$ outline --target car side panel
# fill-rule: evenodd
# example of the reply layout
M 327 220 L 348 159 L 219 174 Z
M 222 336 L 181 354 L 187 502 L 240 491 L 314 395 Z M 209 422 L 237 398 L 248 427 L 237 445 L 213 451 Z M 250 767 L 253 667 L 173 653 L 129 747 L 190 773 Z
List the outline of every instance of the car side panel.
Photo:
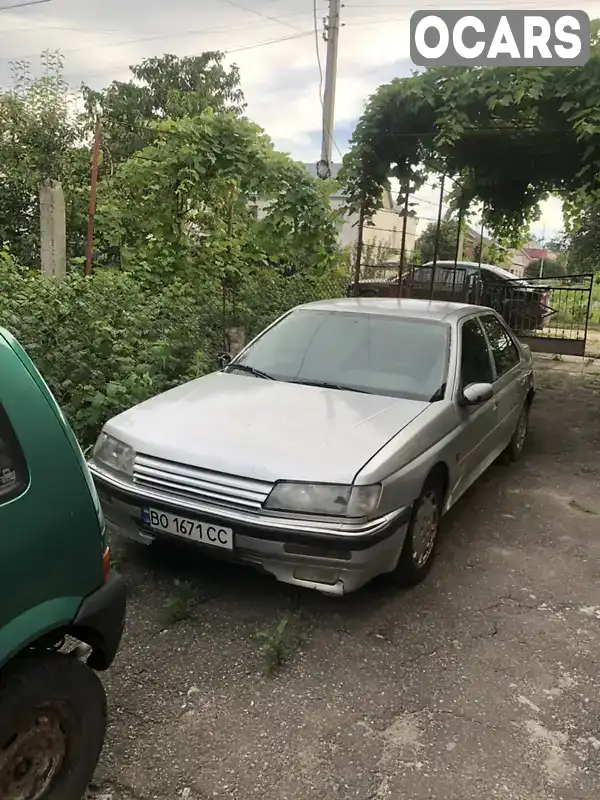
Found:
M 77 597 L 80 601 L 103 583 L 101 556 L 102 542 L 99 520 L 80 465 L 63 427 L 38 385 L 5 338 L 0 334 L 0 402 L 22 450 L 30 478 L 22 493 L 0 504 L 0 665 L 14 652 L 35 637 L 35 619 L 39 623 L 39 635 L 47 630 L 49 609 L 56 612 L 56 625 L 63 625 L 66 613 L 73 613 L 74 605 L 71 599 Z
M 419 495 L 427 476 L 436 465 L 443 464 L 448 476 L 447 509 L 456 501 L 495 460 L 507 445 L 516 424 L 516 410 L 524 401 L 531 382 L 531 367 L 526 359 L 497 385 L 494 397 L 480 408 L 462 409 L 456 401 L 460 382 L 460 337 L 457 323 L 453 330 L 446 400 L 434 403 L 395 437 L 364 466 L 356 477 L 356 483 L 383 482 L 383 491 L 380 509 L 383 514 L 393 509 L 411 505 Z M 502 400 L 506 411 L 501 421 L 499 405 Z M 468 316 L 481 316 L 481 310 Z

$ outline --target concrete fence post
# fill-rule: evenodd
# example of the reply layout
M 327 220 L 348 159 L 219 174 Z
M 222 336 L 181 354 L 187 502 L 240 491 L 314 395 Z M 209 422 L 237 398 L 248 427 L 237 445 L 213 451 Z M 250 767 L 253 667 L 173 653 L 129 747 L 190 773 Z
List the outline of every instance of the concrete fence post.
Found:
M 48 181 L 41 186 L 39 191 L 40 211 L 40 245 L 41 267 L 42 274 L 54 277 L 63 277 L 66 273 L 66 219 L 64 195 L 61 184 L 56 181 Z

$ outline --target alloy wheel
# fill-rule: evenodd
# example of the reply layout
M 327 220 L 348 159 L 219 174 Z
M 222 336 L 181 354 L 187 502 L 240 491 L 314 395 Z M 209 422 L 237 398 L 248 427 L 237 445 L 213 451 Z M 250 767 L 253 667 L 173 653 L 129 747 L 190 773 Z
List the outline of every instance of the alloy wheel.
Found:
M 422 497 L 415 517 L 412 536 L 413 561 L 419 569 L 427 562 L 433 550 L 439 527 L 439 510 L 438 497 L 434 491 L 430 490 Z

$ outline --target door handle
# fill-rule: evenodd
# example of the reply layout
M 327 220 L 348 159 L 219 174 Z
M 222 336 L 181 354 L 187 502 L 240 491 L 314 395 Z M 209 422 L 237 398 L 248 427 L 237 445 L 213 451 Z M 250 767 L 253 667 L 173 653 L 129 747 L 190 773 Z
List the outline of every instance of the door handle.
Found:
M 497 410 L 498 408 L 498 404 L 495 400 L 493 403 L 493 410 Z

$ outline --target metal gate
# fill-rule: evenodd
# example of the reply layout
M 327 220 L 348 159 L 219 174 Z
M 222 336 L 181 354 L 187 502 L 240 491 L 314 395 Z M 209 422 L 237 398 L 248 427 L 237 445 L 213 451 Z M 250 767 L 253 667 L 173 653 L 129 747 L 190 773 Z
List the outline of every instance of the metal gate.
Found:
M 585 352 L 594 276 L 590 274 L 533 279 L 522 281 L 490 283 L 482 286 L 481 304 L 491 307 L 498 311 L 523 342 L 527 343 L 532 351 L 565 355 L 584 356 Z
M 461 267 L 427 267 L 408 267 L 403 275 L 385 279 L 361 280 L 352 293 L 362 296 L 407 297 L 468 303 L 490 307 L 498 312 L 521 339 L 536 352 L 583 356 L 585 351 L 594 276 L 589 274 L 531 279 L 499 279 L 488 270 L 479 271 Z

